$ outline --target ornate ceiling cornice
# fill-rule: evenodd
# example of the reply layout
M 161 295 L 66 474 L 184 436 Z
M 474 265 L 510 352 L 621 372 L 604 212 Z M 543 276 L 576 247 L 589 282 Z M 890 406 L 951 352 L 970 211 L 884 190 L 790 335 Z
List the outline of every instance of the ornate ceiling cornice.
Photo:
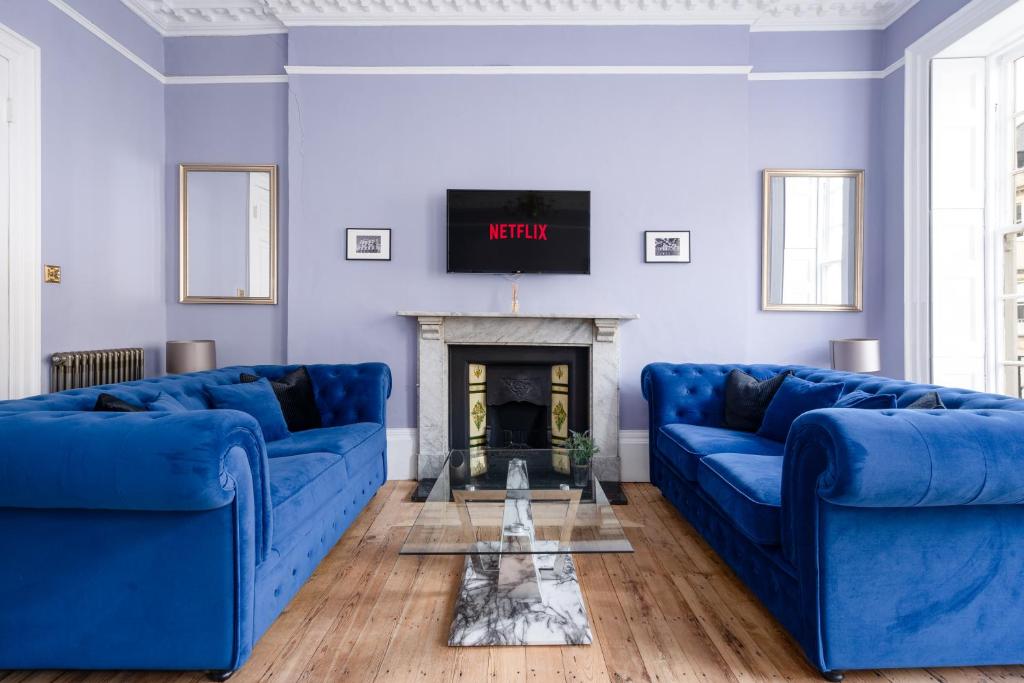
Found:
M 161 33 L 170 36 L 205 35 L 237 35 L 282 32 L 293 26 L 426 25 L 616 25 L 641 24 L 689 25 L 744 24 L 755 30 L 829 30 L 886 28 L 919 0 L 121 0 Z

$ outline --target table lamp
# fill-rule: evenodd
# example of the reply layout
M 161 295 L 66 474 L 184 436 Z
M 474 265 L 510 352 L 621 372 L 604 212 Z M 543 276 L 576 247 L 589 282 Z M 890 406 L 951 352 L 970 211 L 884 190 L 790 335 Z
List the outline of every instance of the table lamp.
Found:
M 876 372 L 880 370 L 880 343 L 878 339 L 840 339 L 831 341 L 831 361 L 833 369 L 840 370 L 865 373 Z
M 216 368 L 216 349 L 214 340 L 176 340 L 166 342 L 165 366 L 167 374 L 178 374 L 210 370 Z

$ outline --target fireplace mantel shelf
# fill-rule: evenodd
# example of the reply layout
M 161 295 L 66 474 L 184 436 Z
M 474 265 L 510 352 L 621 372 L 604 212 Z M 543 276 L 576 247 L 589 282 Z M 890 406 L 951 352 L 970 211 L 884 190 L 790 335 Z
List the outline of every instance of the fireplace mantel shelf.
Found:
M 432 311 L 396 311 L 398 316 L 406 317 L 427 318 L 507 318 L 534 319 L 564 319 L 587 320 L 634 320 L 639 318 L 638 314 L 611 313 L 607 314 L 591 313 L 536 313 L 522 312 L 518 313 L 506 312 L 454 312 Z

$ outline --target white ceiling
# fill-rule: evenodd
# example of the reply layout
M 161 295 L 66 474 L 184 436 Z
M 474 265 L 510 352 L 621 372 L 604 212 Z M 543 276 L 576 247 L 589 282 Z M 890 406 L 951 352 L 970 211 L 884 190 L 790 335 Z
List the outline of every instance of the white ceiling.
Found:
M 834 30 L 886 28 L 919 0 L 121 0 L 165 36 L 208 35 L 245 35 L 282 32 L 294 26 L 468 25 L 606 25 L 659 24 L 669 25 L 744 24 L 755 30 Z

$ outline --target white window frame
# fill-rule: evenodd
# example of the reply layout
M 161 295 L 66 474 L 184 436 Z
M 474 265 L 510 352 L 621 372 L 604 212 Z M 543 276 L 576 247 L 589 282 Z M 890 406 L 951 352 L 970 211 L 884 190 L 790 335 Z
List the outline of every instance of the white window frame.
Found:
M 1004 240 L 1007 235 L 1024 231 L 1024 222 L 1014 223 L 1014 175 L 1024 173 L 1024 169 L 1017 171 L 1013 151 L 1016 145 L 1015 134 L 1015 123 L 1018 116 L 1024 116 L 1024 109 L 1015 110 L 1015 60 L 1024 58 L 1024 38 L 992 55 L 986 61 L 988 76 L 986 179 L 986 238 L 988 242 L 986 266 L 991 265 L 988 281 L 989 293 L 987 298 L 992 323 L 987 331 L 990 349 L 988 390 L 1002 393 L 1011 393 L 1005 382 L 1007 367 L 1024 367 L 1024 361 L 1007 361 L 1005 342 L 1005 303 L 1011 300 L 1024 304 L 1024 294 L 1006 294 L 1004 278 Z
M 41 329 L 41 144 L 40 140 L 41 114 L 41 77 L 39 48 L 6 26 L 0 23 L 0 54 L 10 62 L 11 117 L 10 156 L 11 172 L 9 240 L 9 305 L 10 327 L 9 334 L 10 350 L 7 395 L 14 398 L 40 393 L 42 376 Z
M 931 99 L 930 76 L 931 60 L 961 38 L 1014 4 L 1018 0 L 973 0 L 907 48 L 904 58 L 905 91 L 904 100 L 904 375 L 908 380 L 930 383 L 931 379 L 930 212 L 930 105 Z

